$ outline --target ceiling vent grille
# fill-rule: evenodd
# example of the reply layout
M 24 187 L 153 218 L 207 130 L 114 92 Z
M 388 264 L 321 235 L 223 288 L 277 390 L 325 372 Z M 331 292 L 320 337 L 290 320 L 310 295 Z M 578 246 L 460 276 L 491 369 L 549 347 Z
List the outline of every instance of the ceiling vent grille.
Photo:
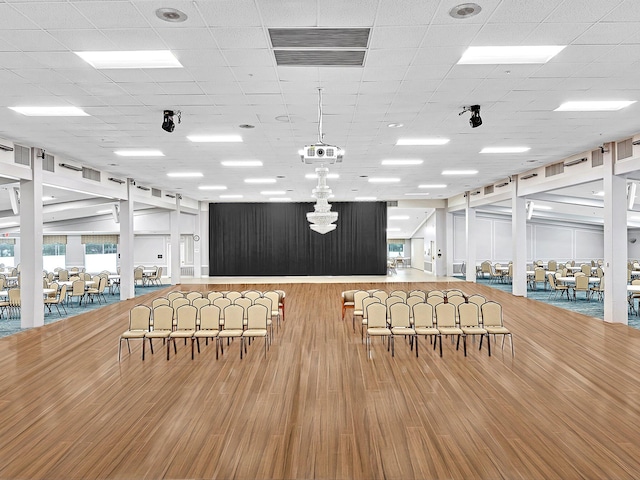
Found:
M 484 189 L 484 195 L 492 194 L 494 191 L 494 186 L 492 185 L 488 186 L 485 186 Z
M 353 49 L 358 48 L 363 49 L 367 47 L 370 32 L 370 28 L 274 28 L 269 30 L 272 45 L 274 49 L 286 48 L 305 49 L 329 49 L 340 48 Z
M 282 66 L 364 66 L 365 51 L 328 50 L 274 50 L 277 65 Z
M 100 171 L 86 167 L 82 167 L 82 176 L 83 178 L 95 181 L 100 181 L 101 177 Z
M 49 154 L 45 154 L 42 164 L 42 167 L 44 171 L 54 172 L 55 170 L 55 161 L 54 156 Z
M 564 163 L 555 163 L 557 164 L 550 165 L 545 168 L 545 177 L 549 177 L 564 173 Z
M 632 139 L 628 139 L 617 143 L 617 149 L 616 147 L 617 155 L 617 159 L 619 160 L 631 157 L 633 153 L 632 152 L 633 147 L 632 146 Z
M 14 153 L 14 163 L 22 165 L 30 166 L 30 148 L 15 144 Z
M 387 206 L 388 207 L 398 207 L 398 201 L 390 201 L 386 202 Z
M 156 188 L 152 188 L 151 191 L 152 196 L 160 198 L 162 197 L 161 190 Z
M 595 167 L 603 165 L 603 153 L 600 149 L 596 149 L 591 152 L 592 158 L 592 167 Z

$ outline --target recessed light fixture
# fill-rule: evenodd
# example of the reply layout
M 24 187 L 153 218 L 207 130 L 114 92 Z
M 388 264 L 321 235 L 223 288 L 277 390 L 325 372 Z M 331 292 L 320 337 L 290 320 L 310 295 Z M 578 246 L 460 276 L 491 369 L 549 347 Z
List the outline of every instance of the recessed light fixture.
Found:
M 177 178 L 196 178 L 203 177 L 203 174 L 200 172 L 170 172 L 166 174 L 168 177 Z
M 401 123 L 391 123 L 387 125 L 389 126 L 387 127 L 392 128 L 401 128 L 405 125 Z
M 291 200 L 291 198 L 285 197 L 273 197 L 268 199 L 270 200 L 268 201 L 275 202 L 290 202 Z
M 243 198 L 243 195 L 235 194 L 224 194 L 219 196 L 220 199 L 239 199 Z
M 159 150 L 118 150 L 113 152 L 118 156 L 129 157 L 160 157 L 165 155 Z
M 227 188 L 226 186 L 222 185 L 201 185 L 203 186 L 199 186 L 198 189 L 203 191 L 222 190 L 226 190 Z
M 147 50 L 143 51 L 95 51 L 73 52 L 96 69 L 116 69 L 149 68 L 182 68 L 182 66 L 176 57 L 168 50 Z
M 375 177 L 373 178 L 369 178 L 368 181 L 370 183 L 397 183 L 401 181 L 401 179 L 399 178 L 393 178 L 379 177 Z
M 454 7 L 449 11 L 449 15 L 453 18 L 458 19 L 464 19 L 472 17 L 480 13 L 482 9 L 480 6 L 474 3 L 464 3 L 466 4 L 461 4 Z
M 376 197 L 360 196 L 362 197 L 355 197 L 354 201 L 374 201 L 378 198 Z
M 446 138 L 402 138 L 397 141 L 396 146 L 435 146 L 444 145 L 449 143 L 450 139 Z
M 474 175 L 478 173 L 478 171 L 476 170 L 445 170 L 440 173 L 443 175 Z
M 308 179 L 318 180 L 317 179 L 318 177 L 316 173 L 308 173 L 310 174 L 305 174 L 305 178 Z M 335 173 L 328 173 L 326 177 L 328 179 L 337 179 L 339 178 L 339 174 Z
M 254 167 L 263 166 L 263 162 L 259 160 L 229 160 L 225 161 L 221 161 L 221 166 L 232 167 Z
M 417 159 L 388 159 L 381 162 L 382 165 L 393 166 L 402 166 L 419 165 L 423 164 L 423 160 Z
M 188 17 L 185 13 L 181 11 L 174 8 L 158 8 L 155 13 L 158 18 L 164 21 L 172 23 L 180 23 L 186 21 Z
M 276 191 L 261 191 L 260 194 L 263 195 L 285 195 L 286 193 L 287 192 L 283 190 L 280 190 Z
M 272 184 L 276 183 L 276 179 L 274 178 L 248 178 L 244 180 L 245 183 L 250 184 Z
M 255 126 L 250 124 L 241 124 L 240 123 L 239 128 L 246 129 L 251 129 L 255 128 Z
M 567 46 L 545 45 L 537 46 L 485 46 L 469 47 L 464 53 L 457 64 L 542 64 L 546 63 L 564 49 Z
M 422 184 L 418 186 L 418 188 L 429 189 L 438 189 L 445 188 L 448 186 L 445 184 Z
M 239 143 L 243 141 L 241 135 L 191 135 L 186 138 L 195 143 Z
M 485 147 L 479 152 L 482 154 L 502 154 L 519 153 L 523 153 L 529 151 L 531 147 Z
M 90 116 L 88 114 L 78 107 L 67 106 L 45 107 L 21 106 L 15 107 L 7 107 L 16 112 L 28 116 Z
M 556 109 L 553 111 L 616 111 L 626 107 L 637 102 L 635 101 L 570 101 L 562 104 Z
M 389 216 L 388 219 L 391 220 L 408 220 L 410 217 L 407 215 L 396 215 L 394 216 Z

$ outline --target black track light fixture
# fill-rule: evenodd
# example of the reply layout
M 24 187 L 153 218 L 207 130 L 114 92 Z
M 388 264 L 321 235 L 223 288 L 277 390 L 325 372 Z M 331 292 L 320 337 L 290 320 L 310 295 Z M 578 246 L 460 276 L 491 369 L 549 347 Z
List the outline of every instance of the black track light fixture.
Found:
M 176 114 L 179 125 L 181 122 L 181 112 L 179 111 L 168 110 L 164 110 L 163 114 L 163 118 L 162 129 L 169 133 L 173 132 L 175 128 L 175 123 L 173 118 Z
M 476 128 L 482 125 L 482 119 L 480 116 L 480 105 L 474 105 L 470 106 L 466 106 L 462 108 L 464 109 L 458 114 L 461 115 L 467 112 L 471 112 L 471 116 L 469 121 L 471 128 Z

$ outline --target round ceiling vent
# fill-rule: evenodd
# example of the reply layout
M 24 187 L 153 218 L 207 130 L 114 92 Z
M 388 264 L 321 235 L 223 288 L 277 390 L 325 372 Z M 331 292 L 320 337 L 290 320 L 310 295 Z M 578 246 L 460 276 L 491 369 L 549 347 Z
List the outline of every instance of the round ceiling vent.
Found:
M 188 18 L 186 14 L 179 10 L 172 8 L 158 8 L 155 13 L 158 18 L 164 21 L 175 23 L 184 22 Z
M 464 19 L 472 17 L 480 13 L 482 9 L 480 6 L 474 3 L 464 3 L 466 4 L 461 4 L 454 7 L 448 12 L 450 16 L 456 19 Z

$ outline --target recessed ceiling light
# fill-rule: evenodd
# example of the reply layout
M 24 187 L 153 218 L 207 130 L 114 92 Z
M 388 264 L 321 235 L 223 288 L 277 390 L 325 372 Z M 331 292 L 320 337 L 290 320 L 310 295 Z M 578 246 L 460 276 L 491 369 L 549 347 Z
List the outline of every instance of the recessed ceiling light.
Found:
M 406 193 L 403 195 L 410 196 L 427 196 L 431 194 L 427 192 L 421 192 L 419 193 Z
M 391 220 L 408 220 L 410 217 L 407 215 L 396 215 L 394 216 L 389 216 L 388 219 Z
M 337 179 L 339 178 L 339 174 L 335 173 L 328 173 L 326 178 L 329 179 Z M 313 173 L 309 173 L 311 174 L 306 174 L 305 177 L 307 179 L 316 179 L 318 178 L 317 174 Z
M 263 195 L 282 195 L 286 194 L 286 191 L 282 190 L 278 190 L 280 191 L 261 191 L 260 194 Z
M 399 178 L 391 178 L 379 177 L 375 177 L 373 178 L 369 178 L 368 181 L 370 183 L 397 183 L 401 181 L 401 179 Z
M 458 19 L 464 19 L 472 17 L 480 13 L 482 9 L 480 6 L 474 3 L 464 3 L 466 4 L 461 4 L 454 7 L 449 11 L 449 15 L 453 18 Z
M 616 111 L 626 107 L 637 102 L 635 101 L 570 101 L 562 104 L 556 109 L 553 111 Z
M 239 128 L 246 129 L 251 129 L 255 128 L 255 126 L 250 124 L 243 124 L 239 125 Z
M 239 143 L 243 141 L 241 135 L 191 135 L 186 138 L 195 143 Z
M 449 143 L 450 139 L 446 138 L 402 138 L 397 141 L 396 146 L 433 146 L 444 145 Z
M 401 123 L 391 123 L 387 125 L 389 126 L 387 127 L 392 128 L 401 128 L 405 125 Z
M 160 157 L 165 155 L 159 150 L 118 150 L 113 152 L 118 156 L 129 157 Z
M 224 195 L 224 194 L 219 196 L 220 199 L 238 199 L 243 198 L 243 195 L 235 194 L 228 194 Z
M 383 165 L 397 166 L 401 166 L 418 165 L 423 164 L 423 160 L 417 159 L 387 159 L 389 160 L 384 160 L 380 163 Z
M 443 175 L 474 175 L 478 173 L 478 171 L 476 170 L 445 170 L 440 173 Z
M 479 152 L 482 154 L 500 154 L 519 153 L 523 153 L 529 151 L 531 147 L 485 147 Z
M 602 196 L 602 198 L 605 194 L 605 192 L 603 191 L 599 191 L 597 192 L 595 191 L 591 193 L 595 196 Z
M 276 183 L 276 179 L 274 178 L 249 178 L 244 180 L 245 183 L 252 184 L 271 184 Z
M 273 197 L 268 199 L 270 200 L 268 201 L 275 202 L 290 202 L 291 200 L 291 198 L 285 197 Z
M 97 214 L 107 214 L 112 213 L 112 210 L 110 209 L 103 209 L 105 210 L 101 210 L 94 212 Z
M 95 51 L 73 52 L 96 69 L 120 69 L 143 68 L 182 68 L 182 66 L 176 57 L 169 50 L 148 50 L 144 51 Z
M 547 62 L 565 48 L 566 46 L 544 45 L 538 46 L 487 46 L 469 47 L 464 53 L 457 64 L 542 64 Z
M 354 201 L 374 201 L 378 198 L 376 197 L 370 197 L 364 196 L 362 197 L 355 197 Z
M 26 116 L 90 116 L 88 114 L 78 107 L 65 106 L 47 107 L 39 107 L 20 106 L 16 107 L 7 107 L 12 110 Z
M 226 190 L 227 188 L 226 186 L 222 185 L 203 185 L 198 187 L 199 190 L 207 191 L 214 190 Z
M 203 177 L 203 174 L 200 172 L 170 172 L 166 174 L 168 177 L 177 178 L 194 178 Z
M 445 184 L 422 184 L 418 186 L 418 188 L 429 189 L 438 189 L 445 188 L 448 186 Z
M 186 21 L 188 17 L 185 13 L 181 11 L 174 8 L 160 8 L 155 11 L 157 17 L 162 20 L 167 22 L 174 23 L 180 23 Z
M 285 123 L 290 123 L 290 117 L 287 115 L 279 115 L 281 116 L 276 116 L 275 119 L 277 121 Z
M 221 166 L 232 167 L 252 167 L 263 166 L 263 162 L 259 160 L 230 160 L 226 161 L 221 161 Z
M 552 210 L 553 208 L 549 206 L 545 206 L 539 205 L 535 204 L 537 205 L 534 205 L 534 209 L 537 210 Z

